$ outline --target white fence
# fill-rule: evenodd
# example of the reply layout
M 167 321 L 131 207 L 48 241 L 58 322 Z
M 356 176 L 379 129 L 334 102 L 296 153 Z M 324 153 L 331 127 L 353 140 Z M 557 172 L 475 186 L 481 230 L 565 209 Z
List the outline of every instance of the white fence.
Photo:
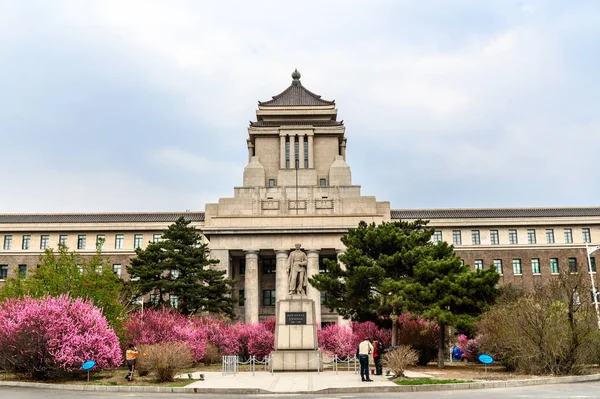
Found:
M 241 361 L 239 356 L 235 355 L 222 357 L 222 375 L 236 375 L 239 371 L 239 365 L 249 365 L 249 370 L 254 377 L 257 366 L 264 366 L 264 371 L 269 371 L 274 375 L 274 368 L 273 353 L 261 360 L 258 360 L 255 356 L 251 356 L 247 361 Z M 353 371 L 354 374 L 358 374 L 359 370 L 359 365 L 358 358 L 355 356 L 342 358 L 335 355 L 330 360 L 326 361 L 320 356 L 317 357 L 308 361 L 309 363 L 316 359 L 318 365 L 317 370 L 317 374 L 329 367 L 338 374 L 339 371 Z

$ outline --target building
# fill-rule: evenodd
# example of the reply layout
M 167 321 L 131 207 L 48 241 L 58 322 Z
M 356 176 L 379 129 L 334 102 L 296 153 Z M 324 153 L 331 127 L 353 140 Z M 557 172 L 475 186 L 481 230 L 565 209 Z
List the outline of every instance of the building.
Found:
M 243 186 L 234 188 L 233 198 L 220 198 L 217 204 L 206 204 L 204 212 L 164 213 L 37 214 L 0 214 L 0 281 L 11 275 L 24 274 L 37 264 L 39 256 L 47 248 L 63 243 L 84 255 L 94 253 L 98 244 L 103 242 L 103 253 L 111 258 L 114 272 L 127 279 L 125 267 L 136 249 L 161 238 L 161 232 L 182 215 L 200 230 L 209 243 L 212 257 L 220 261 L 219 266 L 238 281 L 234 289 L 241 299 L 235 311 L 242 321 L 255 322 L 274 315 L 276 301 L 287 294 L 287 258 L 297 242 L 308 255 L 308 275 L 324 272 L 324 258 L 334 259 L 344 248 L 339 237 L 361 221 L 380 223 L 385 221 L 425 219 L 437 230 L 432 239 L 453 242 L 460 257 L 474 269 L 495 266 L 502 276 L 501 282 L 531 287 L 568 267 L 572 271 L 587 267 L 585 244 L 600 239 L 600 207 L 562 208 L 468 209 L 390 209 L 389 203 L 361 193 L 361 186 L 352 183 L 351 170 L 347 162 L 345 126 L 338 118 L 335 102 L 326 100 L 302 86 L 299 72 L 294 70 L 291 86 L 269 100 L 258 103 L 256 118 L 247 129 L 248 163 L 243 172 Z M 317 304 L 317 321 L 322 323 L 341 322 L 336 314 L 321 306 L 321 294 L 310 286 L 308 294 Z M 595 271 L 595 260 L 592 256 L 592 270 Z

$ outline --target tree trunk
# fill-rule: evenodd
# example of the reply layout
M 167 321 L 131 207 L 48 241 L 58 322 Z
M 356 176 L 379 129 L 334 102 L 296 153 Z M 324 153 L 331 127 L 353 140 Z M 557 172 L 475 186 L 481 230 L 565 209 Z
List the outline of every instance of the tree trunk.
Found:
M 439 324 L 440 332 L 439 338 L 438 357 L 438 367 L 440 368 L 444 368 L 445 356 L 445 331 L 446 329 L 444 324 Z
M 393 346 L 397 346 L 397 332 L 398 328 L 397 317 L 398 316 L 394 317 L 396 315 L 392 316 L 392 330 L 391 345 Z

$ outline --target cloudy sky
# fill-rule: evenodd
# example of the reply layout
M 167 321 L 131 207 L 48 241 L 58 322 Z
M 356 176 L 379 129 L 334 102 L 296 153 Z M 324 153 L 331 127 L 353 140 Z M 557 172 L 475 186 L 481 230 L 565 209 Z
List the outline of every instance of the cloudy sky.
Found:
M 291 84 L 291 73 L 297 66 L 306 87 L 336 102 L 348 136 L 348 158 L 355 184 L 361 184 L 363 192 L 391 202 L 392 208 L 567 206 L 600 204 L 600 1 L 525 0 L 264 1 L 0 0 L 0 159 L 3 170 L 0 185 L 0 212 L 203 211 L 205 204 L 233 194 L 233 186 L 240 186 L 247 157 L 246 142 L 248 121 L 254 118 L 257 101 L 270 99 Z

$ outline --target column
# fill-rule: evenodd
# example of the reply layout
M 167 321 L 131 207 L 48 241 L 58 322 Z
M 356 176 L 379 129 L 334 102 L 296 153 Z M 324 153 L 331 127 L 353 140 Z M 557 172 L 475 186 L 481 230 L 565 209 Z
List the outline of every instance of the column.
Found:
M 299 147 L 298 145 L 299 152 L 298 156 L 299 160 L 299 168 L 302 169 L 304 168 L 304 137 L 303 135 L 299 135 L 298 137 L 299 143 Z
M 344 263 L 340 261 L 339 256 L 345 252 L 345 250 L 343 249 L 336 249 L 337 259 L 338 263 L 339 263 L 342 270 L 346 270 L 346 267 Z M 349 319 L 345 319 L 341 316 L 338 316 L 338 325 L 343 325 L 350 326 L 351 322 Z
M 286 298 L 288 294 L 288 275 L 287 271 L 288 265 L 288 251 L 284 250 L 276 251 L 276 301 L 282 300 Z
M 309 134 L 308 137 L 308 166 L 310 169 L 314 168 L 314 162 L 313 155 L 314 151 L 313 144 L 313 134 Z
M 249 324 L 257 323 L 259 320 L 259 294 L 258 271 L 258 250 L 250 250 L 246 252 L 245 288 L 244 286 L 245 294 L 245 322 Z
M 280 169 L 285 169 L 285 145 L 286 137 L 284 134 L 280 134 Z
M 290 158 L 290 168 L 294 169 L 295 167 L 295 139 L 296 139 L 294 135 L 290 135 L 289 138 Z
M 340 154 L 343 158 L 345 162 L 346 159 L 346 139 L 344 139 L 341 144 L 341 154 Z
M 315 302 L 315 320 L 318 328 L 321 324 L 321 307 L 320 292 L 309 283 L 308 282 L 307 291 L 307 296 Z M 319 250 L 309 249 L 307 253 L 308 260 L 307 275 L 309 278 L 319 273 Z
M 254 155 L 254 145 L 251 141 L 250 139 L 247 140 L 248 154 L 248 163 L 250 163 L 251 159 Z

